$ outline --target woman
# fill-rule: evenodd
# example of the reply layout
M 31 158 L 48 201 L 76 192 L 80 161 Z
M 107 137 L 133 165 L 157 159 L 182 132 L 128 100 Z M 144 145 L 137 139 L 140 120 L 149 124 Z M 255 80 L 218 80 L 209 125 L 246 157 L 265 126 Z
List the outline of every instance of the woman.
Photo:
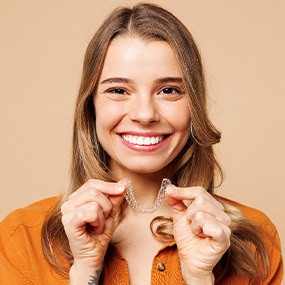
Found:
M 212 145 L 220 141 L 220 135 L 207 116 L 205 83 L 200 55 L 191 35 L 179 20 L 166 10 L 150 4 L 140 4 L 131 9 L 123 8 L 115 10 L 100 27 L 88 46 L 84 62 L 82 81 L 76 106 L 74 129 L 70 188 L 62 197 L 48 199 L 14 212 L 1 223 L 1 237 L 0 278 L 1 284 L 8 284 L 8 278 L 15 284 L 195 284 L 280 284 L 282 277 L 282 261 L 278 236 L 275 227 L 263 213 L 214 194 L 215 178 L 223 175 L 215 158 Z

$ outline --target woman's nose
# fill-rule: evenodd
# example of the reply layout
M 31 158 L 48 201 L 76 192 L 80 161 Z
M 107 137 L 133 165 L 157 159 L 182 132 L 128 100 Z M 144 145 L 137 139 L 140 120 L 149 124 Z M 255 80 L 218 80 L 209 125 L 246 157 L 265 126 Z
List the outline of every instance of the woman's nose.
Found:
M 159 121 L 160 116 L 159 115 L 157 105 L 154 98 L 150 96 L 136 96 L 136 98 L 130 102 L 129 116 L 132 121 L 135 121 L 145 125 L 150 124 L 152 124 Z

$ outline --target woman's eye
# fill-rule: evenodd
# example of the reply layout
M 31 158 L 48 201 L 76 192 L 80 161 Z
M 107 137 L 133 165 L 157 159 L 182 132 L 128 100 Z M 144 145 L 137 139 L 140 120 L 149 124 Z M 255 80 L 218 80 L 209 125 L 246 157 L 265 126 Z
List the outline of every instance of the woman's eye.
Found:
M 181 91 L 177 88 L 169 87 L 167 87 L 163 89 L 162 90 L 161 92 L 165 94 L 181 94 Z
M 162 98 L 173 101 L 179 100 L 182 96 L 183 93 L 181 89 L 177 87 L 164 87 L 159 91 L 158 95 Z
M 107 91 L 109 92 L 107 93 L 113 93 L 123 95 L 128 93 L 123 89 L 119 88 L 115 88 Z
M 129 96 L 130 94 L 126 89 L 122 88 L 110 88 L 104 91 L 104 92 L 107 97 L 108 98 L 115 101 L 119 101 L 126 100 Z
M 184 93 L 182 88 L 176 87 L 167 86 L 165 87 L 160 89 L 160 92 L 159 90 L 158 95 L 161 99 L 171 101 L 175 101 L 180 100 L 183 96 Z

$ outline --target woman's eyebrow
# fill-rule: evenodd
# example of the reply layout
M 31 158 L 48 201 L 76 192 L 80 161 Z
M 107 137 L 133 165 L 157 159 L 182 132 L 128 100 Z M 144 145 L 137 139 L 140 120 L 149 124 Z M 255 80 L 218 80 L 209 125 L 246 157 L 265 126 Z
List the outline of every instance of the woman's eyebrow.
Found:
M 133 83 L 133 80 L 132 80 L 128 78 L 118 77 L 111 77 L 113 78 L 108 78 L 102 81 L 100 84 L 104 84 L 119 83 L 124 83 L 128 84 Z
M 99 84 L 105 84 L 120 83 L 124 83 L 129 84 L 134 83 L 134 80 L 128 78 L 120 77 L 112 77 L 110 78 L 105 79 Z M 183 81 L 181 77 L 163 77 L 155 80 L 156 85 L 157 84 L 166 83 L 182 83 Z
M 155 83 L 182 83 L 183 81 L 181 77 L 162 77 L 164 78 L 160 78 L 156 80 L 155 79 Z

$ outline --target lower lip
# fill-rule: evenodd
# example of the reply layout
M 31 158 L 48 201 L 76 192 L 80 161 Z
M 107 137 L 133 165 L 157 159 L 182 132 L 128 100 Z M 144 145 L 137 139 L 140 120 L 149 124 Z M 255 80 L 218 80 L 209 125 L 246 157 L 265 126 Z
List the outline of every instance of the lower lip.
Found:
M 170 136 L 168 136 L 165 138 L 160 142 L 156 144 L 152 145 L 136 145 L 124 140 L 120 135 L 121 142 L 130 149 L 135 151 L 144 152 L 153 152 L 161 148 L 170 138 Z

